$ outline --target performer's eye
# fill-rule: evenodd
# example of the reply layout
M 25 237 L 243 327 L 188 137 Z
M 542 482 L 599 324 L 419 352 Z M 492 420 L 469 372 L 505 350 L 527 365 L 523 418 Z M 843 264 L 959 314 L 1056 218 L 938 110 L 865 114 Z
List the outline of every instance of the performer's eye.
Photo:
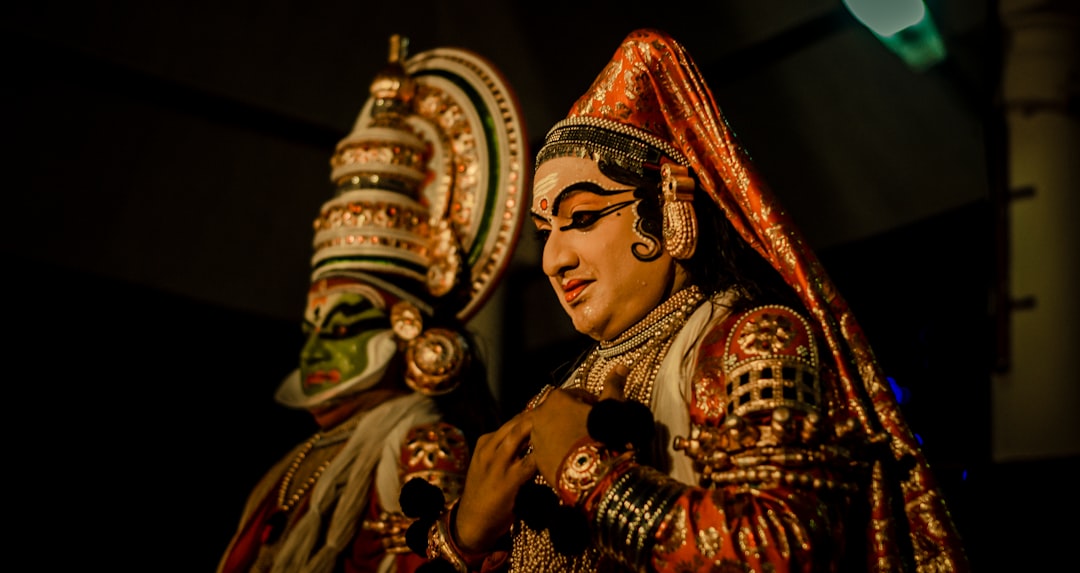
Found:
M 327 325 L 326 326 L 321 338 L 332 340 L 337 340 L 349 338 L 359 335 L 367 331 L 384 329 L 388 328 L 388 321 L 383 317 L 376 318 L 367 318 L 355 321 L 350 323 L 346 322 Z
M 559 229 L 562 231 L 577 229 L 586 229 L 597 223 L 600 219 L 618 211 L 623 208 L 636 202 L 636 199 L 613 204 L 600 210 L 582 210 L 574 212 L 570 216 L 571 222 Z
M 550 229 L 536 229 L 534 232 L 534 236 L 539 243 L 543 245 L 547 242 L 551 232 Z
M 588 228 L 597 222 L 601 217 L 602 211 L 577 211 L 571 215 L 571 223 L 561 228 L 561 230 L 580 229 Z

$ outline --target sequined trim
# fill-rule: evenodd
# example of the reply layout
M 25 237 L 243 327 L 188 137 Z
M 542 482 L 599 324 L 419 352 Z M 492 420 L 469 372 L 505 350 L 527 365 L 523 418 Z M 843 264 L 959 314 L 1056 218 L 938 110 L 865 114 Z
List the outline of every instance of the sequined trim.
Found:
M 572 117 L 559 122 L 547 134 L 544 145 L 538 153 L 536 161 L 537 166 L 552 158 L 567 156 L 590 157 L 595 154 L 608 158 L 621 166 L 642 175 L 645 164 L 660 168 L 660 160 L 663 155 L 683 166 L 690 166 L 685 156 L 674 146 L 650 133 L 632 126 L 605 119 L 592 117 Z

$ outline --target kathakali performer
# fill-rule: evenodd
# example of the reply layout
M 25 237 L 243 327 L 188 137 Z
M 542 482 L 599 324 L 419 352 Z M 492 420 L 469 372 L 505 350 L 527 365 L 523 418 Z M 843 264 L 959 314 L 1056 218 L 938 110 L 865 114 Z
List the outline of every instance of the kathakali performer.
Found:
M 687 51 L 664 31 L 641 29 L 629 34 L 589 89 L 548 133 L 537 157 L 530 214 L 543 242 L 542 267 L 574 328 L 597 341 L 558 388 L 546 387 L 524 411 L 478 441 L 460 500 L 429 526 L 422 552 L 443 559 L 459 571 L 699 571 L 814 572 L 827 571 L 968 571 L 966 556 L 938 485 L 851 310 L 736 138 Z
M 334 196 L 324 203 L 316 219 L 311 281 L 303 324 L 305 337 L 298 368 L 279 386 L 275 397 L 283 406 L 310 411 L 320 429 L 275 464 L 252 490 L 235 534 L 219 564 L 218 573 L 263 572 L 412 572 L 429 560 L 408 551 L 403 535 L 413 520 L 398 505 L 402 486 L 416 478 L 436 489 L 439 503 L 450 503 L 460 495 L 472 445 L 482 433 L 497 427 L 497 408 L 487 381 L 486 362 L 476 334 L 465 326 L 490 297 L 509 262 L 524 221 L 528 178 L 525 136 L 516 98 L 492 63 L 471 52 L 454 48 L 436 49 L 405 59 L 405 39 L 393 36 L 389 65 L 371 82 L 371 92 L 350 134 L 339 142 L 330 162 Z

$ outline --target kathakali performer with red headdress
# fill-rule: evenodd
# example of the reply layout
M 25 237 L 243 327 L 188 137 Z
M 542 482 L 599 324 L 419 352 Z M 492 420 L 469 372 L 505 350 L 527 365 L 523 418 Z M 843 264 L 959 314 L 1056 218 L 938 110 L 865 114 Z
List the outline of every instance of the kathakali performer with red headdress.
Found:
M 631 32 L 589 89 L 548 133 L 536 159 L 531 215 L 543 242 L 543 270 L 576 329 L 597 341 L 558 388 L 546 387 L 523 412 L 479 441 L 460 500 L 429 529 L 425 554 L 449 561 L 457 570 L 564 571 L 967 571 L 968 562 L 938 485 L 852 312 L 735 137 L 689 54 L 667 33 L 646 29 Z

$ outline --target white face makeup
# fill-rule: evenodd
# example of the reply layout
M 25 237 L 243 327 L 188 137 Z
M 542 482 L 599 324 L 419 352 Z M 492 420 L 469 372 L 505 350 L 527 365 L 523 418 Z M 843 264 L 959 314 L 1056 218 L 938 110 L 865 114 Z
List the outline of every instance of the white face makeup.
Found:
M 646 241 L 635 229 L 639 217 L 636 210 L 638 203 L 631 187 L 612 180 L 601 173 L 595 161 L 587 158 L 565 157 L 548 160 L 539 167 L 534 178 L 534 190 L 531 214 L 543 243 L 543 269 L 563 307 L 573 322 L 575 329 L 597 340 L 611 340 L 640 320 L 668 296 L 681 280 L 682 273 L 677 273 L 675 261 L 663 249 L 653 258 L 645 260 L 634 255 L 634 244 L 641 248 Z

